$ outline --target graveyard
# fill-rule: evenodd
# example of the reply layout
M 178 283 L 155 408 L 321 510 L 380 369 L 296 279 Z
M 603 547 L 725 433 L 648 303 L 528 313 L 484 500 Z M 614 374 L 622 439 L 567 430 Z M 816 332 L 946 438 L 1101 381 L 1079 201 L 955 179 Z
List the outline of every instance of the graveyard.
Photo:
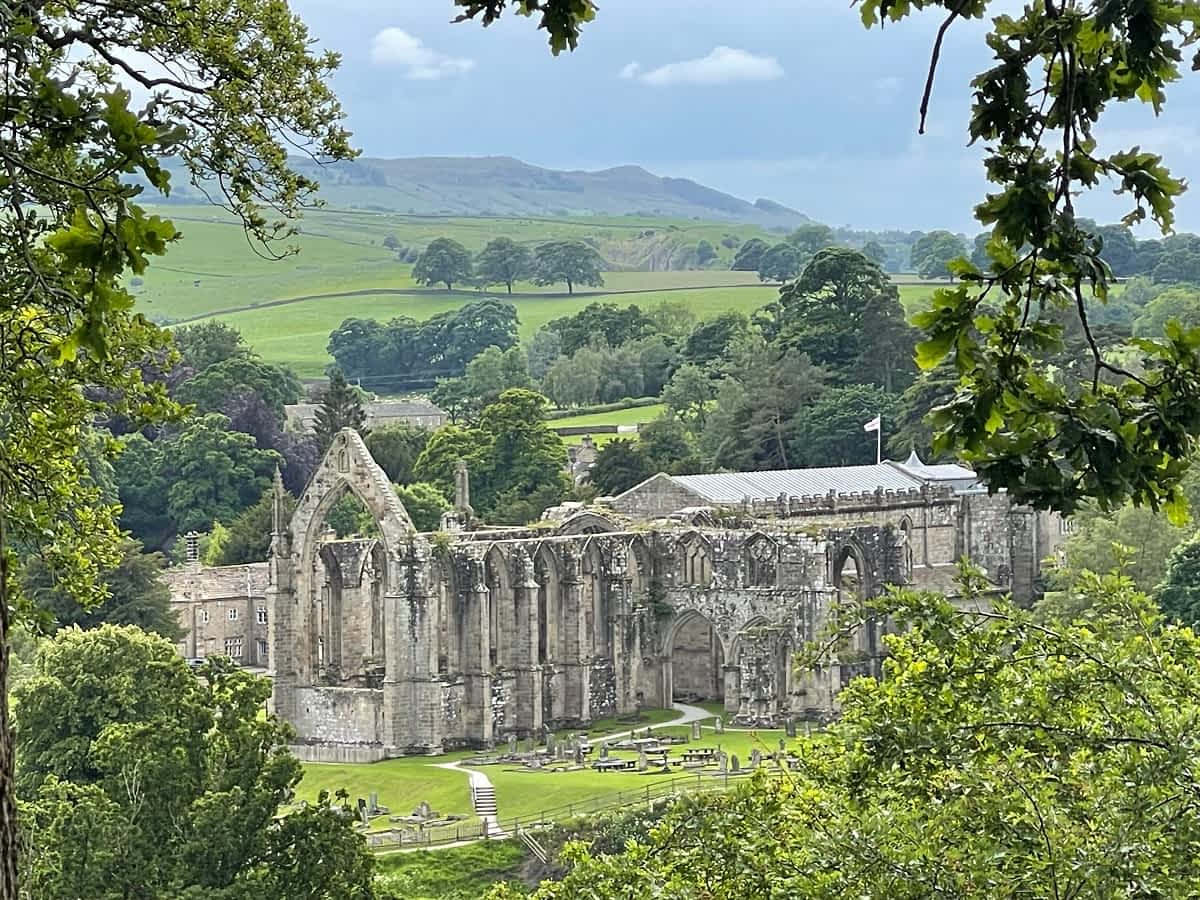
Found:
M 510 738 L 489 751 L 463 750 L 434 757 L 409 757 L 365 764 L 307 763 L 296 802 L 312 802 L 320 791 L 346 791 L 347 803 L 361 821 L 359 827 L 379 850 L 396 844 L 451 843 L 507 833 L 506 829 L 565 820 L 619 806 L 634 799 L 684 791 L 726 789 L 757 771 L 785 768 L 796 740 L 804 735 L 804 724 L 791 720 L 781 729 L 733 728 L 709 709 L 682 707 L 672 710 L 645 710 L 636 725 L 612 719 L 596 723 L 590 730 L 550 732 L 541 740 Z M 479 773 L 494 789 L 494 812 L 473 802 L 470 773 Z M 481 823 L 481 812 L 494 820 L 492 826 Z

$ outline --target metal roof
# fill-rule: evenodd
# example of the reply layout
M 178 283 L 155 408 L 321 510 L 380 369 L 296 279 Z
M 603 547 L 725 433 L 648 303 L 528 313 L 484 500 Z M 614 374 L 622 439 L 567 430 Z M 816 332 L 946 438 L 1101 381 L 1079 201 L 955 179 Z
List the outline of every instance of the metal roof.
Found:
M 904 491 L 921 488 L 922 480 L 890 462 L 874 465 L 672 476 L 672 480 L 713 503 L 735 503 L 747 498 L 754 500 L 774 499 L 782 495 L 793 497 L 825 496 L 831 491 L 841 494 L 872 492 L 878 489 Z
M 923 462 L 914 449 L 904 463 L 892 463 L 897 467 L 901 468 L 919 479 L 932 482 L 949 483 L 957 490 L 963 490 L 978 484 L 979 479 L 974 471 L 956 464 L 927 464 Z

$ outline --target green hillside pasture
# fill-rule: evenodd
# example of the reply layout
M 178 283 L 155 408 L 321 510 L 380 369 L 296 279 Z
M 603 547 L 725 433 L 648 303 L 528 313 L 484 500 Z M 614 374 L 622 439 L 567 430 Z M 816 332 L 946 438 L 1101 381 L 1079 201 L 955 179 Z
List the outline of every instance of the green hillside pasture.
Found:
M 494 840 L 441 849 L 391 853 L 379 856 L 376 862 L 376 884 L 384 896 L 409 900 L 478 900 L 496 883 L 508 880 L 519 886 L 520 873 L 527 853 L 517 839 L 500 841 Z
M 665 404 L 658 403 L 651 405 L 624 409 L 607 412 L 573 416 L 554 420 L 549 423 L 551 428 L 607 425 L 626 425 L 647 423 L 657 418 L 665 412 Z
M 653 219 L 592 217 L 573 219 L 438 218 L 336 210 L 311 210 L 300 223 L 301 233 L 289 240 L 300 252 L 280 260 L 263 258 L 248 241 L 239 224 L 215 207 L 171 206 L 150 209 L 172 220 L 183 234 L 163 259 L 153 259 L 140 284 L 133 286 L 142 313 L 164 320 L 182 319 L 289 298 L 376 288 L 399 289 L 412 286 L 411 267 L 398 261 L 396 254 L 382 246 L 389 235 L 405 246 L 421 248 L 438 236 L 453 237 L 475 252 L 494 237 L 506 236 L 531 245 L 552 239 L 573 238 L 594 242 L 617 267 L 665 269 L 673 248 L 692 246 L 705 238 L 730 259 L 733 252 L 719 245 L 723 235 L 737 235 L 741 241 L 760 232 L 756 227 Z M 608 290 L 653 289 L 754 283 L 754 273 L 732 272 L 722 268 L 690 271 L 613 272 L 605 276 Z M 521 284 L 522 291 L 551 292 L 562 288 Z M 667 251 L 659 249 L 669 237 Z
M 423 801 L 428 802 L 432 809 L 444 815 L 459 814 L 467 817 L 466 822 L 477 821 L 471 803 L 468 777 L 465 773 L 437 767 L 430 762 L 447 762 L 463 758 L 470 754 L 455 753 L 432 760 L 427 757 L 413 757 L 383 761 L 370 764 L 340 764 L 304 763 L 304 776 L 297 790 L 297 799 L 314 801 L 321 790 L 327 790 L 332 797 L 340 787 L 348 791 L 352 806 L 359 797 L 366 799 L 372 791 L 378 794 L 380 804 L 389 808 L 392 815 L 408 815 Z M 372 821 L 372 831 L 392 827 L 384 815 Z
M 385 320 L 402 315 L 424 320 L 440 312 L 457 308 L 474 297 L 455 292 L 443 297 L 436 292 L 401 292 L 384 294 L 346 294 L 213 316 L 239 329 L 247 341 L 265 360 L 291 366 L 302 376 L 319 377 L 331 359 L 326 350 L 329 334 L 349 317 Z M 733 309 L 748 314 L 773 298 L 777 289 L 768 286 L 696 288 L 639 292 L 602 299 L 636 304 L 647 310 L 667 300 L 683 303 L 702 320 Z M 576 312 L 599 297 L 522 296 L 512 298 L 520 320 L 520 336 L 525 340 L 550 320 Z

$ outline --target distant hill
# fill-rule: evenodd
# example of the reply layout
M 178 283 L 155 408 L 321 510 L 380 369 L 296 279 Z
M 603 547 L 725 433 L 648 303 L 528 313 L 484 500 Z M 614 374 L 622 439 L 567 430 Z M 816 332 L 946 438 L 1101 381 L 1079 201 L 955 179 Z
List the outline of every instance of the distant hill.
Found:
M 321 182 L 321 195 L 330 207 L 382 211 L 418 215 L 495 215 L 500 216 L 637 215 L 745 223 L 787 230 L 810 220 L 804 214 L 764 198 L 752 203 L 686 179 L 659 177 L 637 166 L 624 166 L 592 172 L 548 170 L 507 157 L 419 157 L 398 159 L 362 158 L 321 167 L 306 159 L 293 159 L 294 167 Z M 198 191 L 177 176 L 171 202 L 195 203 L 202 199 Z

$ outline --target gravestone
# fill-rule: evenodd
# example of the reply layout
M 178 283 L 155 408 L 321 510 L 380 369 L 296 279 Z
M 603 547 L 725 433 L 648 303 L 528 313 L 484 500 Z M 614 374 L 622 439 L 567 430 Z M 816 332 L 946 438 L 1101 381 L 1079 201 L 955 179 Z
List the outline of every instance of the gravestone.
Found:
M 785 739 L 781 737 L 779 740 L 779 751 L 786 751 L 786 743 Z
M 702 737 L 702 724 L 698 721 L 693 721 L 691 724 L 691 740 L 700 740 Z
M 762 755 L 760 750 L 756 748 L 751 750 L 750 763 L 751 770 L 757 770 L 761 763 L 761 759 Z
M 791 738 L 795 738 L 797 735 L 796 722 L 794 717 L 789 715 L 785 719 L 785 726 L 787 737 Z
M 732 772 L 736 774 L 740 772 L 740 764 L 738 756 L 735 753 L 731 758 L 731 768 Z
M 601 745 L 600 755 L 599 759 L 603 760 L 607 760 L 609 757 L 609 749 L 607 743 Z
M 548 732 L 545 740 L 547 753 L 555 754 L 558 743 L 553 732 Z
M 566 749 L 563 743 L 556 743 L 554 749 L 554 758 L 559 761 L 565 760 L 565 751 Z
M 508 738 L 508 749 L 509 755 L 514 756 L 518 754 L 518 737 L 514 734 L 510 734 Z
M 644 772 L 647 770 L 648 764 L 646 753 L 643 751 L 639 751 L 637 766 L 637 772 Z
M 422 801 L 418 806 L 414 812 L 414 816 L 423 819 L 427 819 L 432 818 L 432 811 L 430 806 L 427 801 Z
M 376 815 L 380 813 L 380 809 L 378 803 L 378 793 L 373 792 L 368 795 L 368 812 L 372 815 Z
M 528 737 L 525 742 L 525 754 L 533 754 L 536 750 L 536 743 L 533 737 Z
M 724 734 L 724 725 L 722 717 L 719 716 L 714 719 L 714 732 L 717 734 Z
M 718 751 L 717 756 L 719 774 L 725 775 L 727 772 L 728 759 L 724 751 Z
M 367 806 L 366 801 L 362 798 L 358 798 L 357 803 L 357 810 L 360 819 L 364 825 L 369 825 L 369 820 L 367 812 Z
M 579 742 L 576 742 L 574 748 L 574 761 L 576 766 L 583 766 L 584 762 L 584 756 L 582 746 Z

